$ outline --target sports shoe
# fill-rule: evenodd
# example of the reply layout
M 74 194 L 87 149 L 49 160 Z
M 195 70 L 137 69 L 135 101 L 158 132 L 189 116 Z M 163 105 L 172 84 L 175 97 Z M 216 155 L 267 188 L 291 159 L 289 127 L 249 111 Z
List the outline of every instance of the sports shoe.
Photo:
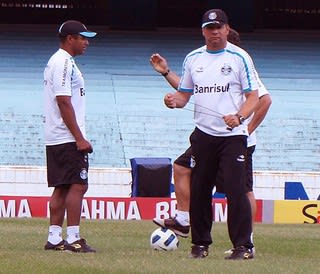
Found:
M 47 242 L 44 247 L 45 250 L 49 250 L 62 251 L 64 250 L 66 242 L 63 240 L 57 244 L 53 244 L 48 241 Z
M 234 250 L 234 248 L 232 248 L 230 249 L 225 251 L 224 254 L 232 254 Z M 255 247 L 254 247 L 250 250 L 252 250 L 253 255 L 255 255 Z
M 169 217 L 171 218 L 163 219 L 158 219 L 154 218 L 153 221 L 155 224 L 161 227 L 170 229 L 176 233 L 174 234 L 176 234 L 182 237 L 187 238 L 189 233 L 190 227 L 189 225 L 185 226 L 181 225 L 175 218 Z
M 66 241 L 65 246 L 65 251 L 77 252 L 88 253 L 95 253 L 96 251 L 96 250 L 92 248 L 88 245 L 86 244 L 86 240 L 82 238 L 82 239 L 76 241 L 70 244 L 69 245 Z
M 224 254 L 232 254 L 234 250 L 234 248 L 232 248 L 230 249 L 225 251 Z
M 201 259 L 207 257 L 209 253 L 208 250 L 208 246 L 194 245 L 193 245 L 191 249 L 191 253 L 189 255 L 190 259 L 191 258 Z
M 238 247 L 234 248 L 232 254 L 226 257 L 225 258 L 225 259 L 232 260 L 242 260 L 253 259 L 254 257 L 254 253 L 253 255 L 252 249 L 247 248 L 243 246 Z

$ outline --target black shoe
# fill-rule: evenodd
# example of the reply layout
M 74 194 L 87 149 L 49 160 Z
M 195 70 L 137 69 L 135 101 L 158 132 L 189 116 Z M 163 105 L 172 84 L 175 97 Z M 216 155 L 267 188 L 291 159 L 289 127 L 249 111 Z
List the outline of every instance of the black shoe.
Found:
M 181 225 L 176 219 L 176 218 L 158 219 L 154 218 L 153 221 L 155 224 L 161 227 L 170 229 L 173 231 L 178 235 L 185 238 L 188 237 L 190 227 L 189 225 L 185 226 Z
M 44 247 L 45 250 L 49 250 L 62 251 L 64 250 L 66 242 L 63 240 L 57 244 L 55 244 L 55 245 L 51 243 L 48 240 Z
M 64 250 L 67 251 L 75 252 L 88 253 L 95 253 L 96 251 L 96 250 L 92 248 L 88 245 L 86 244 L 86 240 L 84 239 L 80 239 L 70 244 L 66 242 L 65 245 Z
M 254 255 L 252 249 L 247 248 L 243 246 L 241 246 L 233 249 L 232 254 L 226 257 L 225 258 L 225 259 L 232 260 L 242 260 L 253 259 L 254 257 Z
M 231 249 L 225 251 L 224 254 L 229 254 L 229 255 L 233 253 L 234 249 L 235 248 L 231 248 Z M 254 257 L 255 255 L 255 248 L 254 246 L 251 250 L 253 255 Z
M 209 253 L 208 250 L 208 246 L 194 245 L 193 244 L 191 251 L 191 253 L 189 255 L 190 258 L 195 258 L 199 259 L 207 257 Z

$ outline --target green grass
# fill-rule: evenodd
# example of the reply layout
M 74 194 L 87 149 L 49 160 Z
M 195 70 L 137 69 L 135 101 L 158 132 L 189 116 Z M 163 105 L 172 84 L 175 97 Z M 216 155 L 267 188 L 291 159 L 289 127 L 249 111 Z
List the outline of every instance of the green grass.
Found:
M 224 261 L 224 251 L 232 247 L 228 238 L 226 224 L 214 224 L 212 233 L 214 242 L 209 251 L 209 257 L 201 260 L 188 259 L 191 245 L 190 238 L 180 240 L 179 249 L 171 252 L 156 251 L 150 248 L 149 239 L 152 232 L 157 227 L 150 221 L 89 221 L 83 220 L 81 224 L 81 235 L 88 240 L 88 243 L 97 249 L 97 254 L 72 254 L 64 252 L 45 251 L 43 247 L 47 239 L 48 219 L 1 219 L 0 220 L 0 273 L 185 273 L 291 273 L 320 273 L 319 253 L 320 249 L 320 225 L 277 225 L 255 224 L 255 242 L 257 253 L 254 260 L 244 261 Z

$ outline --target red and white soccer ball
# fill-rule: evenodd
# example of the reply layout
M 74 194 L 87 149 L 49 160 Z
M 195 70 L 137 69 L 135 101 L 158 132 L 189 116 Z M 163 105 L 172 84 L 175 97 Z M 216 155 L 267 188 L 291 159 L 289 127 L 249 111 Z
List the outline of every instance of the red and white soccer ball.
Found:
M 157 250 L 170 251 L 175 250 L 177 249 L 179 244 L 179 240 L 177 236 L 172 230 L 165 228 L 157 228 L 156 230 L 152 232 L 150 239 L 150 244 L 153 249 Z

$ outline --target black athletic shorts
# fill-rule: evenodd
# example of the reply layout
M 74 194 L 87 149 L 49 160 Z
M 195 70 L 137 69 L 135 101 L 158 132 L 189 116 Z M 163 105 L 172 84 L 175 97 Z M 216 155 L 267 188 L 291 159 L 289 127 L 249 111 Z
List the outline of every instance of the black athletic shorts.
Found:
M 247 176 L 245 188 L 246 188 L 246 192 L 252 192 L 253 190 L 253 170 L 252 157 L 255 150 L 255 145 L 254 145 L 247 148 L 246 170 L 246 176 Z M 191 168 L 191 160 L 192 152 L 191 145 L 186 151 L 177 158 L 174 162 L 176 164 L 187 168 Z M 217 192 L 222 193 L 224 192 L 223 189 L 219 189 L 219 185 L 223 185 L 219 182 L 222 178 L 221 179 L 218 173 L 217 175 L 217 181 L 216 185 L 218 186 L 217 188 Z
M 58 145 L 46 146 L 47 170 L 47 179 L 49 187 L 54 187 L 63 185 L 78 184 L 88 184 L 88 170 L 89 166 L 88 159 L 88 154 L 78 150 L 75 141 L 70 143 L 60 144 Z
M 191 168 L 191 160 L 192 152 L 191 145 L 186 151 L 177 158 L 174 162 L 176 164 L 187 168 Z

